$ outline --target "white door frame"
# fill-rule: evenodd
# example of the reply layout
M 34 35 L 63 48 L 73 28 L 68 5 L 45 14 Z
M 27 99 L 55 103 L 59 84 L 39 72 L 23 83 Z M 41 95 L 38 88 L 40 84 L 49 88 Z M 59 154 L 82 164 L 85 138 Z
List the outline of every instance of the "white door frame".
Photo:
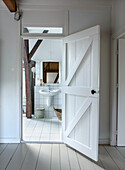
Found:
M 20 86 L 19 91 L 19 103 L 20 107 L 19 118 L 19 132 L 20 142 L 24 141 L 23 140 L 23 126 L 22 111 L 22 62 L 23 56 L 24 54 L 22 53 L 23 47 L 23 41 L 27 39 L 58 39 L 62 40 L 65 36 L 61 36 L 53 35 L 52 36 L 46 35 L 47 36 L 41 35 L 41 36 L 36 34 L 34 35 L 29 36 L 21 35 L 20 36 L 19 48 L 20 46 L 19 51 L 20 56 L 19 61 L 19 82 Z
M 118 40 L 124 36 L 125 36 L 125 32 L 121 34 L 116 36 L 112 36 L 111 41 L 111 68 L 110 72 L 111 70 L 111 76 L 110 74 L 111 79 L 110 84 L 110 121 L 111 119 L 110 126 L 110 145 L 113 146 L 117 145 L 117 139 L 116 141 L 117 137 L 116 139 L 117 133 L 117 122 L 118 118 L 117 120 L 118 112 L 118 103 L 117 105 L 118 101 L 118 60 L 117 62 L 118 58 Z

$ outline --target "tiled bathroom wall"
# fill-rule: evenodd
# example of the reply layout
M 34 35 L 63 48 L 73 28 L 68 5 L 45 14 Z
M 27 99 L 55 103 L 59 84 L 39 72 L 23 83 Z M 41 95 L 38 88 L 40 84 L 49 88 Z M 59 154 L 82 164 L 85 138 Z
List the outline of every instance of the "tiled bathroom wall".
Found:
M 60 89 L 61 91 L 61 85 L 57 84 L 51 84 L 53 85 L 49 85 L 49 87 L 45 85 L 46 86 L 35 86 L 34 92 L 35 106 L 35 112 L 36 114 L 36 109 L 39 108 L 43 108 L 43 106 L 45 110 L 44 111 L 44 117 L 47 118 L 51 118 L 55 116 L 56 116 L 56 115 L 53 109 L 53 105 L 56 109 L 62 109 L 62 94 L 61 92 L 54 96 L 53 96 L 52 100 L 52 104 L 49 108 L 47 105 L 47 97 L 42 95 L 42 94 L 39 93 L 39 90 L 46 89 Z

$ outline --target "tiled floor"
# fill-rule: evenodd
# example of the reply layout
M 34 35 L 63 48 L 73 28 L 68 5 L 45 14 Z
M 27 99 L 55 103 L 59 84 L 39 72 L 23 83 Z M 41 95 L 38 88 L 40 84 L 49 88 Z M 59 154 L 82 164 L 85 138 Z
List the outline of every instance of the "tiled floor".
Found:
M 23 115 L 23 140 L 26 141 L 40 141 L 40 142 L 44 141 L 49 142 L 49 141 L 56 142 L 61 142 L 62 140 L 62 128 L 61 121 L 58 120 L 57 117 L 53 117 L 52 119 L 37 119 L 33 118 L 31 119 L 27 119 L 25 115 Z

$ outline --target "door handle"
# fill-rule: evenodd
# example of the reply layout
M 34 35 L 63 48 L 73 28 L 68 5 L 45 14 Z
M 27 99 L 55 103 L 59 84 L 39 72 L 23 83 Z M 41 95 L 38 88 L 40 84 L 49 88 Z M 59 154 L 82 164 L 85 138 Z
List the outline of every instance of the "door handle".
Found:
M 91 90 L 91 94 L 93 95 L 97 92 L 94 90 L 95 89 Z

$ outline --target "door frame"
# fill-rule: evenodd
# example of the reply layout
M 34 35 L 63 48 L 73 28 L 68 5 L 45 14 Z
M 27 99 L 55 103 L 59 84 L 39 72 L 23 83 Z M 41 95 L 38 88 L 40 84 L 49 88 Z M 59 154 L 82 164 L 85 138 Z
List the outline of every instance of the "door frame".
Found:
M 21 143 L 25 143 L 28 141 L 23 141 L 23 125 L 22 110 L 22 97 L 23 91 L 22 93 L 23 88 L 22 90 L 23 87 L 22 82 L 23 84 L 22 75 L 22 64 L 23 54 L 24 56 L 23 51 L 23 41 L 27 39 L 55 39 L 53 40 L 58 39 L 62 40 L 65 36 L 63 35 L 64 36 L 60 35 L 62 36 L 53 35 L 49 36 L 50 35 L 44 35 L 46 36 L 42 35 L 41 36 L 36 34 L 34 35 L 27 36 L 23 35 L 20 35 L 19 40 L 19 52 L 20 56 L 19 61 L 19 82 L 20 86 L 19 91 L 19 103 L 20 107 L 19 112 L 19 135 L 20 141 Z M 52 142 L 53 143 L 63 143 L 63 141 L 61 142 Z M 41 142 L 42 143 L 46 143 L 46 142 L 43 142 L 45 141 Z M 52 143 L 50 142 L 48 142 L 47 143 L 48 143 Z
M 111 119 L 110 126 L 110 145 L 112 146 L 116 146 L 117 144 L 117 132 L 118 116 L 118 40 L 122 38 L 124 35 L 125 37 L 125 32 L 119 35 L 113 36 L 112 35 L 111 42 L 111 72 L 110 78 L 111 76 L 110 85 L 110 121 Z

